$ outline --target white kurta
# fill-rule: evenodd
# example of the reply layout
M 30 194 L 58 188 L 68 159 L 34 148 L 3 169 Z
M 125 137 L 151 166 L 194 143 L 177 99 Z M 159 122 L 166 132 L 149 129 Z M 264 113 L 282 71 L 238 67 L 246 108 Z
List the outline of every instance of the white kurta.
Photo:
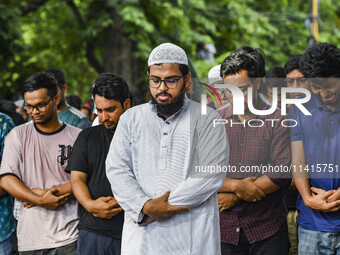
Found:
M 106 165 L 107 178 L 110 182 L 114 196 L 125 211 L 125 218 L 122 241 L 122 255 L 159 255 L 174 254 L 178 255 L 195 254 L 216 255 L 220 254 L 220 244 L 219 213 L 216 193 L 223 185 L 226 173 L 210 174 L 194 173 L 199 165 L 203 170 L 203 166 L 227 166 L 229 161 L 229 151 L 228 142 L 224 125 L 213 126 L 213 119 L 221 119 L 220 115 L 209 107 L 207 115 L 201 116 L 201 105 L 186 98 L 185 104 L 180 111 L 170 117 L 165 121 L 158 116 L 151 103 L 148 103 L 131 108 L 125 113 L 121 117 L 107 156 Z M 190 206 L 190 211 L 178 214 L 168 220 L 151 222 L 148 226 L 140 227 L 135 222 L 140 221 L 143 217 L 142 209 L 146 201 L 160 196 L 171 189 L 169 204 L 176 206 Z

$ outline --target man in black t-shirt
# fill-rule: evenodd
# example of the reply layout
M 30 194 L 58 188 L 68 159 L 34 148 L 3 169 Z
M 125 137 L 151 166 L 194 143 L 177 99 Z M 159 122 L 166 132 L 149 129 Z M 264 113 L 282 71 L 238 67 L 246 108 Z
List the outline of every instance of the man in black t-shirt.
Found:
M 79 135 L 74 145 L 71 158 L 70 157 L 66 171 L 71 172 L 71 182 L 73 192 L 80 204 L 78 210 L 80 221 L 78 226 L 79 232 L 77 247 L 78 254 L 84 255 L 89 254 L 94 254 L 117 255 L 121 253 L 121 239 L 124 216 L 122 209 L 117 202 L 112 193 L 109 181 L 107 179 L 105 169 L 105 162 L 109 147 L 121 114 L 130 107 L 129 90 L 127 85 L 123 78 L 112 74 L 100 74 L 94 82 L 92 93 L 101 125 L 89 128 L 82 131 Z

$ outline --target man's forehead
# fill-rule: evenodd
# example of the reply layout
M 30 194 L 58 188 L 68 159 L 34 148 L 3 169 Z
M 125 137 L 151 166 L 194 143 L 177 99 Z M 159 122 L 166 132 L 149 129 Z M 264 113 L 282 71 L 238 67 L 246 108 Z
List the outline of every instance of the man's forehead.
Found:
M 318 86 L 322 87 L 330 85 L 336 82 L 338 83 L 340 82 L 340 78 L 330 77 L 326 78 L 313 78 L 309 79 L 311 85 L 314 86 Z
M 174 75 L 181 75 L 181 70 L 180 72 L 179 64 L 175 63 L 161 63 L 163 64 L 159 64 L 151 65 L 149 71 L 150 69 L 150 75 L 157 74 L 170 74 L 171 76 L 172 72 Z
M 303 77 L 303 75 L 299 69 L 294 69 L 292 70 L 286 74 L 286 77 L 297 78 Z
M 31 99 L 34 98 L 40 98 L 44 99 L 45 97 L 49 97 L 47 91 L 47 89 L 45 88 L 39 88 L 41 89 L 37 89 L 32 91 L 28 91 L 24 92 L 24 96 L 25 100 L 27 98 Z

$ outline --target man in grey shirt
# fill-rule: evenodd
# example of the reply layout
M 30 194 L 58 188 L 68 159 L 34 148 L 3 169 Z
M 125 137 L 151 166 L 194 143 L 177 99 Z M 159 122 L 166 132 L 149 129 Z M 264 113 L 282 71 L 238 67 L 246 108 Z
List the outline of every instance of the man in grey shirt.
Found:
M 25 81 L 24 88 L 25 108 L 34 122 L 16 127 L 9 133 L 6 140 L 0 173 L 0 184 L 6 191 L 24 203 L 20 207 L 20 215 L 17 228 L 18 248 L 20 254 L 28 255 L 33 254 L 76 254 L 76 243 L 78 232 L 77 201 L 71 198 L 71 185 L 69 181 L 69 175 L 64 170 L 71 152 L 73 144 L 81 130 L 60 122 L 57 115 L 57 107 L 60 98 L 57 92 L 57 82 L 50 74 L 42 72 L 33 75 Z

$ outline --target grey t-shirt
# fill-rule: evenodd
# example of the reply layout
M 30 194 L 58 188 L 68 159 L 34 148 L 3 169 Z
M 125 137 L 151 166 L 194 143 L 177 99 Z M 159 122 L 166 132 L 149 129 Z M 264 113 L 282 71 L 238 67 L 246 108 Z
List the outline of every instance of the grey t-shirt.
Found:
M 34 123 L 28 123 L 14 128 L 7 137 L 0 171 L 0 175 L 12 174 L 16 176 L 29 188 L 34 188 L 49 189 L 68 182 L 70 177 L 64 170 L 71 152 L 73 144 L 81 130 L 65 124 L 58 130 L 52 133 L 45 133 L 36 128 Z M 36 206 L 29 209 L 20 206 L 20 213 L 17 230 L 18 242 L 18 251 L 38 250 L 58 247 L 66 245 L 76 241 L 78 233 L 77 228 L 78 221 L 77 212 L 77 208 L 78 204 L 76 200 L 72 199 L 64 205 L 56 210 L 49 210 Z

